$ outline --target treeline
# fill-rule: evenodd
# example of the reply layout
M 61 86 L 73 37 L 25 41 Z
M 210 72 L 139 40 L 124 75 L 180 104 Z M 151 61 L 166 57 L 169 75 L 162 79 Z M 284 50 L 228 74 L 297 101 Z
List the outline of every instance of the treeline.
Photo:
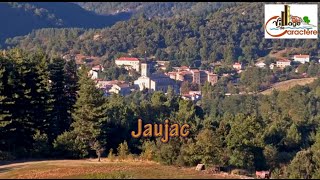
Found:
M 94 30 L 87 30 L 82 35 L 77 38 L 68 38 L 62 39 L 53 34 L 53 30 L 49 29 L 39 30 L 40 36 L 35 33 L 30 34 L 23 38 L 19 37 L 7 40 L 8 45 L 22 47 L 32 48 L 36 46 L 42 48 L 47 52 L 65 53 L 69 50 L 76 50 L 86 55 L 102 56 L 105 62 L 121 55 L 131 53 L 132 56 L 144 57 L 145 51 L 149 57 L 155 55 L 156 59 L 172 61 L 176 65 L 193 65 L 194 61 L 198 60 L 212 62 L 217 61 L 221 61 L 228 64 L 235 62 L 247 62 L 251 63 L 259 57 L 266 56 L 270 50 L 274 50 L 283 49 L 287 47 L 301 47 L 303 52 L 312 55 L 317 55 L 318 40 L 269 40 L 264 38 L 263 21 L 263 3 L 237 3 L 237 5 L 224 7 L 212 12 L 205 13 L 197 16 L 190 14 L 182 15 L 175 18 L 167 18 L 163 19 L 153 18 L 149 19 L 146 15 L 142 15 L 132 18 L 128 21 L 118 23 L 109 28 Z M 97 34 L 101 35 L 101 39 L 96 40 L 92 37 Z M 75 31 L 70 28 L 63 31 Z M 48 42 L 53 42 L 49 45 L 44 45 Z M 64 42 L 73 42 L 68 44 Z
M 283 69 L 278 68 L 276 67 L 272 70 L 268 68 L 249 67 L 244 71 L 240 75 L 239 84 L 238 89 L 243 91 L 256 92 L 267 89 L 275 83 L 292 79 L 298 79 L 306 77 L 320 77 L 320 64 L 313 62 L 302 64 L 294 64 Z
M 161 18 L 161 19 L 165 18 L 178 17 L 182 15 L 191 14 L 198 15 L 203 14 L 214 11 L 220 8 L 231 6 L 237 4 L 234 2 L 192 2 L 107 2 L 109 3 L 101 2 L 75 2 L 83 8 L 87 10 L 96 12 L 98 14 L 112 14 L 117 13 L 117 11 L 121 12 L 123 10 L 128 10 L 133 13 L 133 16 L 138 16 L 142 14 L 146 15 L 147 17 L 154 18 Z
M 286 92 L 273 92 L 270 96 L 258 95 L 248 95 L 226 96 L 221 92 L 226 86 L 222 83 L 217 83 L 214 87 L 207 83 L 201 88 L 203 97 L 199 105 L 194 104 L 190 101 L 183 100 L 170 89 L 166 95 L 161 92 L 148 93 L 137 91 L 125 97 L 114 95 L 107 97 L 103 96 L 103 92 L 95 87 L 95 82 L 88 77 L 88 70 L 83 66 L 78 72 L 73 61 L 66 62 L 58 58 L 48 58 L 44 53 L 26 53 L 16 49 L 1 53 L 0 80 L 0 149 L 1 159 L 26 158 L 80 158 L 101 156 L 106 156 L 108 151 L 111 158 L 113 152 L 122 157 L 131 153 L 144 159 L 154 160 L 166 164 L 193 166 L 199 163 L 204 163 L 209 166 L 221 166 L 231 168 L 242 168 L 250 171 L 272 169 L 274 177 L 305 178 L 319 178 L 320 167 L 319 154 L 320 132 L 319 128 L 320 112 L 320 79 L 307 86 L 298 86 Z M 173 138 L 167 143 L 162 143 L 157 139 L 149 138 L 135 139 L 131 137 L 131 130 L 137 130 L 137 121 L 140 117 L 144 124 L 151 123 L 164 123 L 164 119 L 170 119 L 170 123 L 189 124 L 191 132 L 187 138 Z
M 114 15 L 104 16 L 93 13 L 84 9 L 73 3 L 63 2 L 53 2 L 49 3 L 45 2 L 6 2 L 4 3 L 0 3 L 0 20 L 3 22 L 1 27 L 0 42 L 1 48 L 5 47 L 5 40 L 8 38 L 12 38 L 16 36 L 21 36 L 26 35 L 32 31 L 32 30 L 44 28 L 104 28 L 112 25 L 119 21 L 126 20 L 130 18 L 131 14 L 125 13 Z
M 51 59 L 41 52 L 33 53 L 26 53 L 17 49 L 7 52 L 1 52 L 0 62 L 0 107 L 1 151 L 8 152 L 13 156 L 18 158 L 29 157 L 36 157 L 43 153 L 48 155 L 49 151 L 45 147 L 44 141 L 51 143 L 55 140 L 57 136 L 69 129 L 72 119 L 71 114 L 73 110 L 73 106 L 76 100 L 76 91 L 78 90 L 76 69 L 76 65 L 74 61 L 65 62 L 63 59 Z

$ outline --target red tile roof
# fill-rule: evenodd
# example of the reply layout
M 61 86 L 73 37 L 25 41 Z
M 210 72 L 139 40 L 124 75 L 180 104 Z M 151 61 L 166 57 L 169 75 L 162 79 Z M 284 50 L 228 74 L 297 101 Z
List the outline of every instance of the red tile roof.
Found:
M 91 68 L 94 70 L 98 69 L 99 70 L 104 68 L 100 65 L 97 65 Z
M 199 73 L 200 71 L 196 69 L 192 69 L 191 71 L 195 73 Z
M 126 57 L 121 57 L 115 60 L 118 61 L 139 61 L 139 59 L 138 58 Z
M 181 66 L 180 69 L 189 69 L 189 67 L 185 66 Z
M 189 71 L 182 71 L 177 74 L 183 75 L 190 74 L 192 73 Z
M 282 58 L 283 59 L 279 59 L 278 62 L 292 62 L 290 60 Z
M 299 54 L 301 55 L 294 55 L 294 58 L 309 58 L 309 55 L 303 55 Z

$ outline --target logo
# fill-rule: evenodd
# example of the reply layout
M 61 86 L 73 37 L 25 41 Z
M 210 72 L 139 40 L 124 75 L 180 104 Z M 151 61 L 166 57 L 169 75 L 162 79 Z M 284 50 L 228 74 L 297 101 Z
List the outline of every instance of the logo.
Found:
M 318 39 L 318 9 L 317 4 L 293 4 L 289 5 L 271 4 L 265 4 L 265 24 L 264 22 L 265 38 L 268 39 Z

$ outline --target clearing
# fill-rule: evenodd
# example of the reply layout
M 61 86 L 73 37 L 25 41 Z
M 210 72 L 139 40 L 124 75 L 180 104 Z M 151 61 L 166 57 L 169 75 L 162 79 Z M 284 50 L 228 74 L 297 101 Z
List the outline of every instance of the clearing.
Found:
M 268 95 L 271 94 L 274 89 L 278 91 L 285 91 L 297 85 L 301 85 L 302 86 L 313 82 L 313 81 L 318 78 L 304 78 L 300 79 L 293 79 L 277 83 L 276 83 L 270 88 L 264 91 L 260 92 L 260 93 L 264 95 Z
M 0 166 L 0 179 L 9 178 L 19 179 L 23 178 L 32 179 L 52 178 L 56 179 L 61 178 L 66 179 L 75 178 L 104 179 L 113 178 L 117 179 L 128 178 L 142 178 L 146 179 L 153 178 L 175 178 L 192 179 L 196 178 L 207 179 L 212 179 L 233 178 L 233 179 L 248 178 L 249 177 L 235 175 L 223 174 L 211 174 L 206 171 L 196 171 L 194 167 L 191 168 L 161 165 L 157 163 L 148 161 L 128 160 L 124 161 L 111 161 L 105 158 L 104 157 L 100 163 L 95 159 L 73 160 L 61 160 L 39 161 L 34 161 L 19 163 L 14 163 Z

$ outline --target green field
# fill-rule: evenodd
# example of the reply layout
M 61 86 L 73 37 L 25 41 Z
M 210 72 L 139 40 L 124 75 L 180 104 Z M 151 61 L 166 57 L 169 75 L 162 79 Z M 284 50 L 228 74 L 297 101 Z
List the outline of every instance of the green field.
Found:
M 96 160 L 89 160 L 66 160 L 44 161 L 40 161 L 16 163 L 0 166 L 0 179 L 8 178 L 12 179 L 21 178 L 33 179 L 48 178 L 52 179 L 59 178 L 67 179 L 74 178 L 104 179 L 125 179 L 123 178 L 129 179 L 142 178 L 146 179 L 153 178 L 172 178 L 170 179 L 177 178 L 190 179 L 199 178 L 203 179 L 234 178 L 243 178 L 242 176 L 223 174 L 213 174 L 206 171 L 196 171 L 194 167 L 190 168 L 171 166 L 165 166 L 154 162 L 144 161 L 117 161 L 111 162 L 104 158 L 101 163 Z

